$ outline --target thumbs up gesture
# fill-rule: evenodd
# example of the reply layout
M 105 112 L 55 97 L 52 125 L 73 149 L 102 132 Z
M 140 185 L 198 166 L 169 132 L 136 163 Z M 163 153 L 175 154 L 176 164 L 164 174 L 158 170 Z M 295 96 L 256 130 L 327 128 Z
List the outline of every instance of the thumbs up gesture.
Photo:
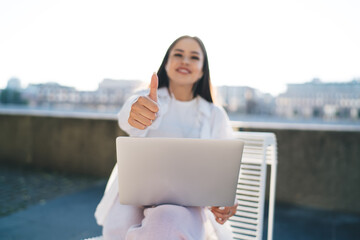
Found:
M 136 102 L 131 106 L 130 115 L 129 113 L 128 123 L 135 128 L 143 130 L 144 129 L 152 124 L 152 121 L 156 119 L 156 114 L 159 110 L 157 102 L 158 77 L 155 72 L 152 76 L 150 86 L 150 92 L 148 96 L 140 96 Z

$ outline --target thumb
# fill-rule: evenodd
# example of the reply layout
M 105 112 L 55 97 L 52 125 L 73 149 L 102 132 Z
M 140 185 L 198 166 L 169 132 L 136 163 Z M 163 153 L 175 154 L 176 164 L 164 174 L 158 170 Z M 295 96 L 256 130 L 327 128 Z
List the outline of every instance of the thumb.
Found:
M 150 99 L 151 99 L 156 102 L 157 102 L 157 97 L 158 81 L 158 77 L 156 73 L 154 72 L 151 79 L 150 87 L 150 91 L 149 95 Z

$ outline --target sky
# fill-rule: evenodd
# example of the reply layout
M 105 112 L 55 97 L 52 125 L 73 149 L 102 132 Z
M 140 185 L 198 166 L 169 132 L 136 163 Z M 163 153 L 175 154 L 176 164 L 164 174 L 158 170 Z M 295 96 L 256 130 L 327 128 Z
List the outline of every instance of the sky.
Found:
M 224 0 L 220 1 L 192 0 L 173 1 L 169 0 L 96 0 L 31 0 L 0 0 L 0 88 L 5 88 L 8 80 L 13 77 L 19 78 L 24 88 L 30 83 L 58 82 L 63 85 L 72 86 L 80 90 L 96 90 L 100 82 L 105 78 L 150 81 L 152 73 L 158 69 L 168 47 L 176 38 L 182 35 L 198 36 L 203 40 L 208 53 L 212 83 L 216 86 L 224 85 L 237 86 L 249 86 L 274 95 L 285 91 L 286 84 L 308 82 L 317 77 L 325 82 L 346 82 L 360 78 L 360 1 L 354 0 Z

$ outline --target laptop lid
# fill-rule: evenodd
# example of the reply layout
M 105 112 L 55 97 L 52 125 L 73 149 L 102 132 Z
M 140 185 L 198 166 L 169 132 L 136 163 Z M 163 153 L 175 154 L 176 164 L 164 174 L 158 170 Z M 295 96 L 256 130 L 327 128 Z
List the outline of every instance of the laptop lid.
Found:
M 147 138 L 117 137 L 116 144 L 118 169 L 119 191 L 119 199 L 121 204 L 138 205 L 149 205 L 172 204 L 187 206 L 233 206 L 235 198 L 236 191 L 244 143 L 238 140 L 193 139 L 177 138 Z

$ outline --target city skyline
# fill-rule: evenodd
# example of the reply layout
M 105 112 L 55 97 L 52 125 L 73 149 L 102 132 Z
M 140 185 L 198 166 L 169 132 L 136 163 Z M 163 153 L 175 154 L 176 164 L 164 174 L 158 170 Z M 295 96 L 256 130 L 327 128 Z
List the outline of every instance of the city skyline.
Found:
M 220 4 L 210 1 L 184 1 L 182 5 L 174 5 L 166 1 L 140 1 L 135 3 L 122 1 L 49 1 L 37 0 L 29 2 L 22 0 L 0 2 L 0 50 L 0 88 L 5 88 L 8 78 L 19 77 L 25 86 L 29 83 L 58 82 L 63 85 L 71 85 L 80 90 L 94 90 L 103 78 L 149 81 L 152 73 L 157 70 L 168 46 L 176 37 L 186 34 L 199 36 L 204 42 L 208 51 L 212 81 L 215 86 L 248 86 L 275 95 L 285 91 L 286 84 L 307 82 L 317 77 L 326 82 L 344 82 L 360 78 L 360 44 L 360 17 L 358 13 L 360 2 L 352 0 L 274 1 L 224 1 Z
M 6 83 L 4 87 L 0 87 L 0 90 L 8 88 L 10 83 L 15 80 L 15 82 L 19 81 L 19 83 L 16 83 L 17 87 L 9 87 L 13 89 L 18 88 L 25 89 L 33 85 L 39 85 L 54 84 L 63 87 L 71 88 L 77 91 L 95 91 L 101 88 L 101 84 L 105 81 L 114 81 L 116 85 L 120 82 L 133 82 L 134 85 L 138 84 L 139 88 L 137 89 L 146 89 L 148 86 L 146 81 L 131 79 L 117 79 L 107 78 L 103 79 L 97 83 L 97 87 L 94 89 L 80 89 L 75 86 L 70 84 L 68 85 L 62 84 L 60 80 L 60 82 L 53 81 L 37 82 L 29 82 L 26 87 L 22 82 L 22 80 L 16 77 L 11 77 Z M 292 83 L 286 83 L 284 91 L 280 92 L 275 95 L 257 88 L 246 85 L 212 85 L 216 88 L 229 87 L 241 87 L 250 88 L 260 92 L 263 94 L 269 94 L 273 97 L 276 97 L 285 93 L 288 89 L 289 85 L 298 85 L 307 84 L 311 83 L 316 82 L 324 84 L 336 84 L 349 83 L 355 81 L 360 83 L 360 78 L 350 79 L 346 81 L 330 82 L 324 81 L 318 78 L 314 78 L 304 82 Z
M 353 123 L 360 121 L 360 79 L 347 82 L 327 83 L 321 82 L 318 78 L 311 81 L 299 84 L 288 84 L 286 92 L 275 96 L 268 94 L 247 86 L 221 86 L 214 88 L 213 102 L 225 108 L 228 113 L 231 120 L 249 117 L 270 121 L 279 121 L 279 119 L 294 120 L 335 121 Z M 57 83 L 30 84 L 27 88 L 21 89 L 20 84 L 20 80 L 13 78 L 8 81 L 7 88 L 0 91 L 0 108 L 4 107 L 7 108 L 29 107 L 29 109 L 40 109 L 68 111 L 79 111 L 115 113 L 119 111 L 123 103 L 135 92 L 147 86 L 143 82 L 137 81 L 105 79 L 100 82 L 96 91 L 78 91 L 75 87 L 61 85 Z

